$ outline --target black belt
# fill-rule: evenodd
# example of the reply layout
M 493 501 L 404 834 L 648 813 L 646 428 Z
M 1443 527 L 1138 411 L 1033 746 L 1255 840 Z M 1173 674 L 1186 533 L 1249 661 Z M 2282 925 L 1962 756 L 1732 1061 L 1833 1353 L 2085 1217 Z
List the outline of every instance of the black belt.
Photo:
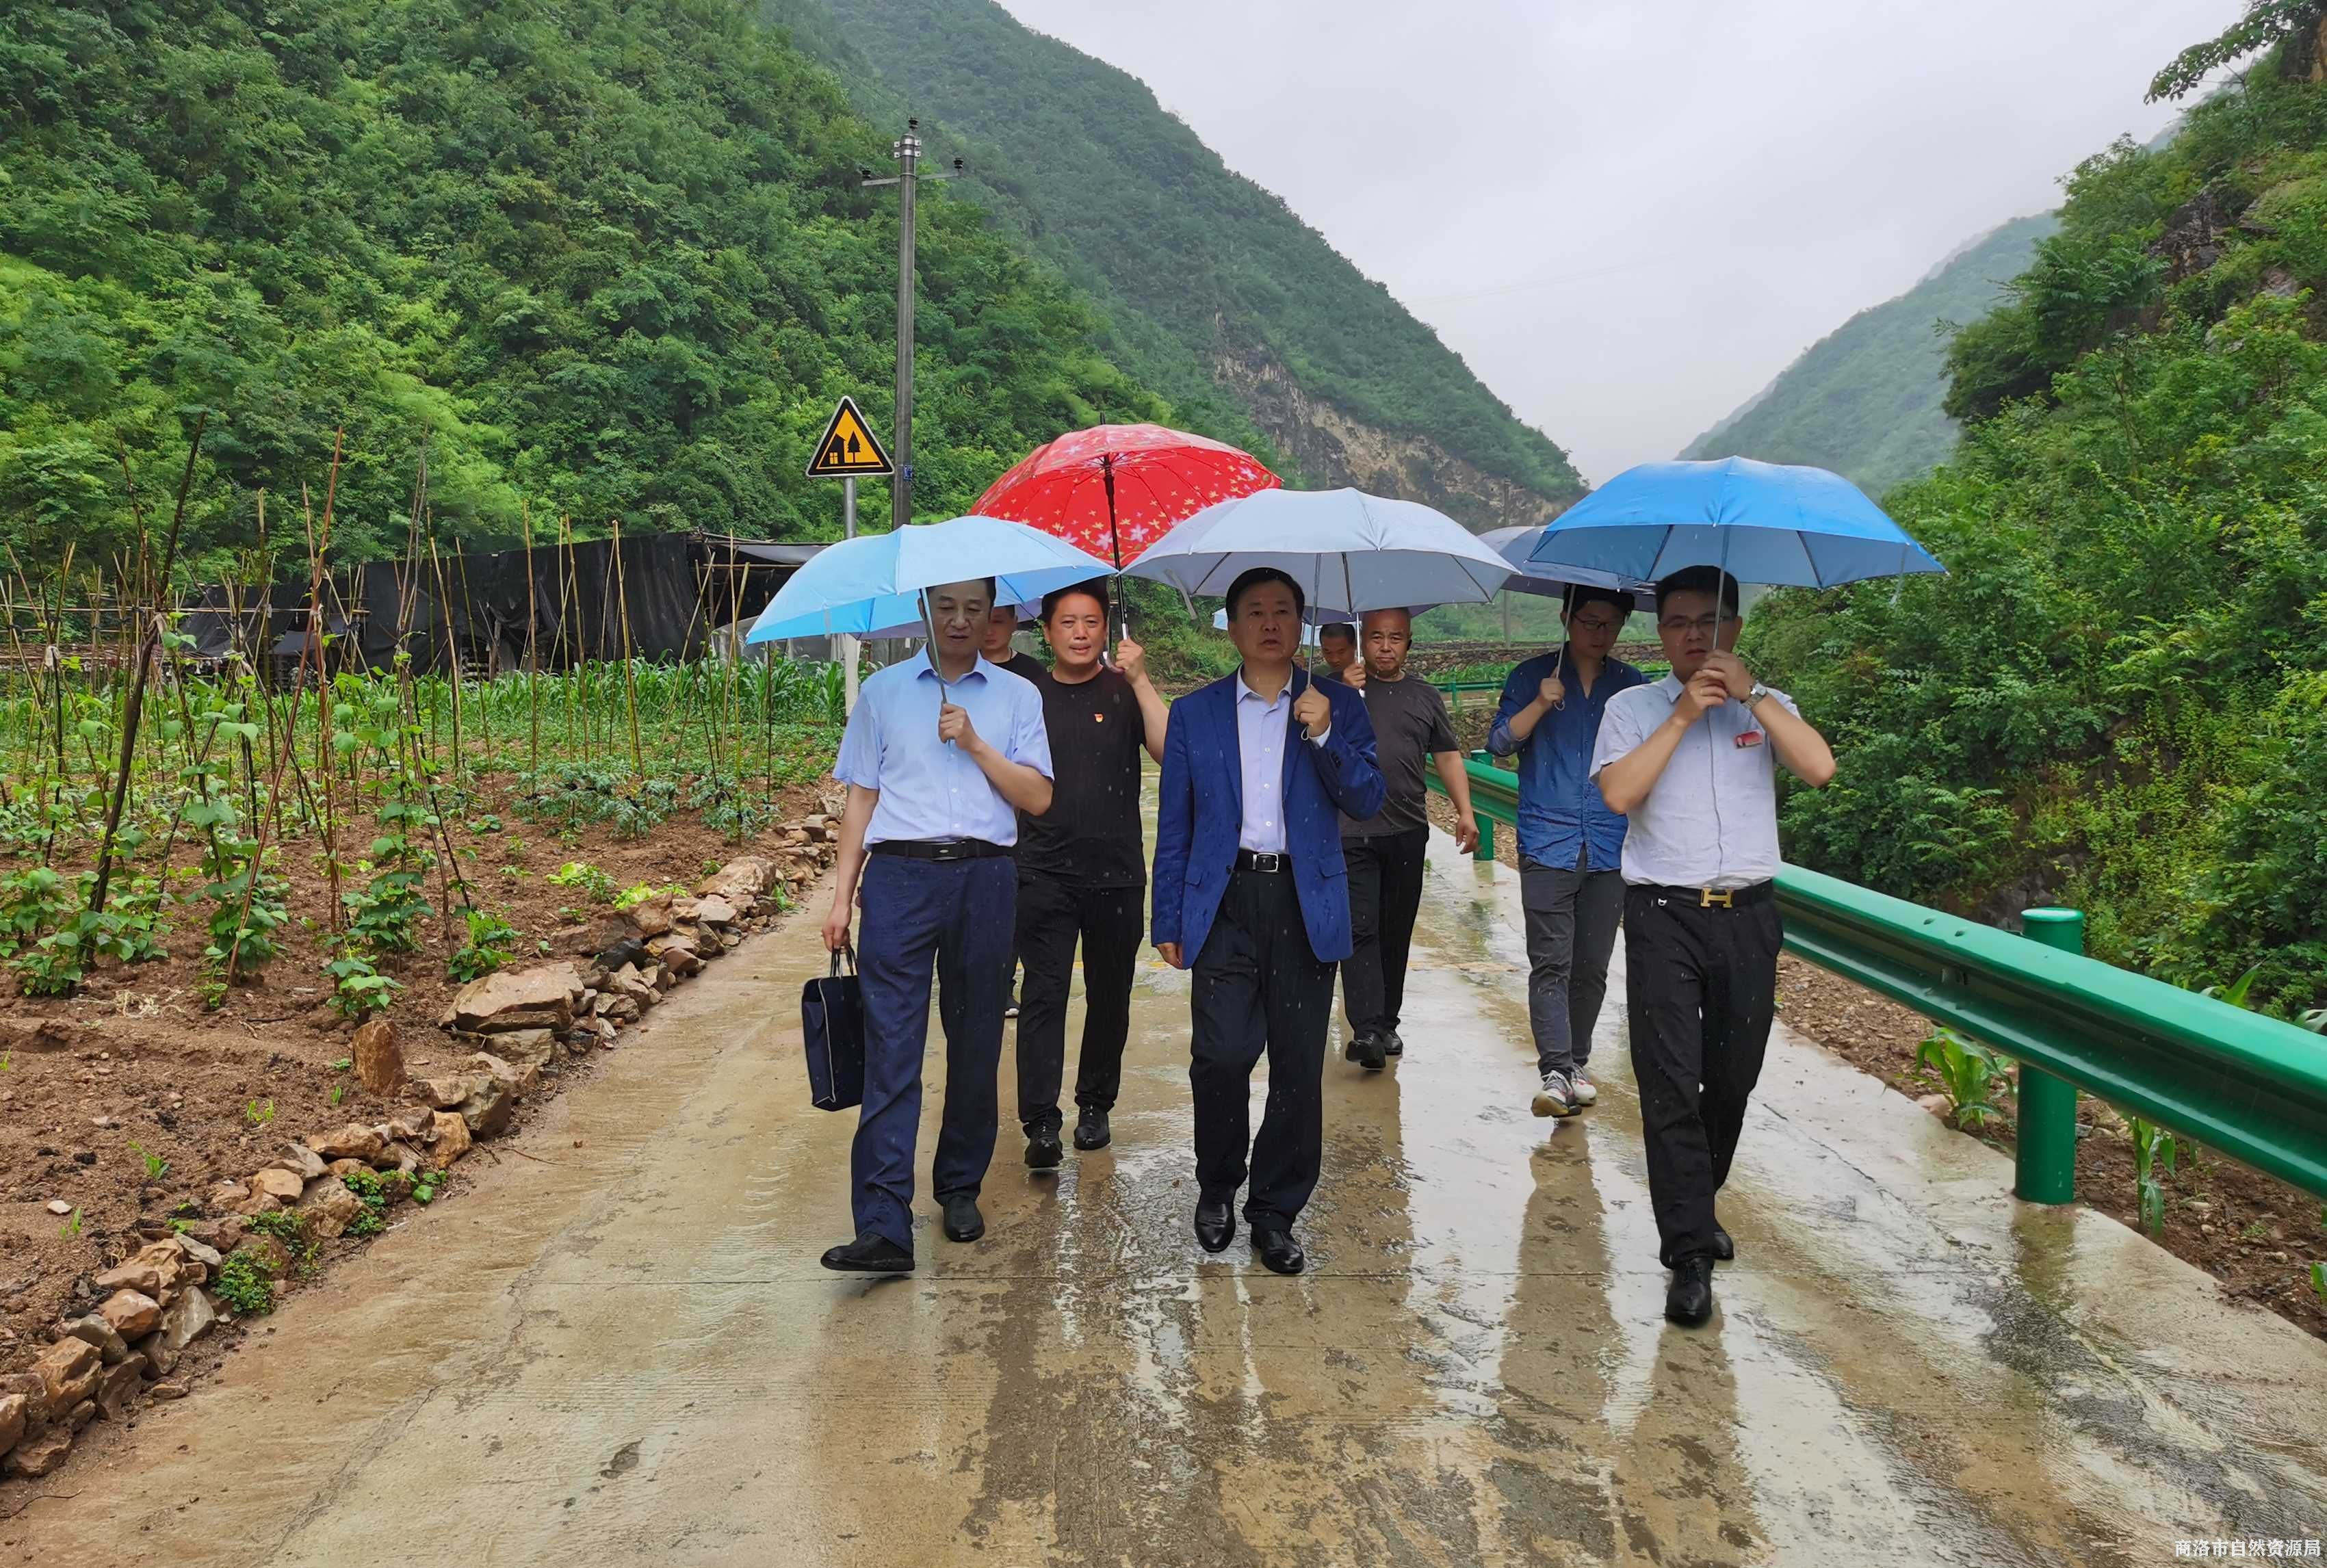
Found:
M 1719 909 L 1745 909 L 1774 900 L 1774 887 L 1771 882 L 1765 881 L 1734 889 L 1652 884 L 1636 884 L 1634 891 L 1687 907 Z
M 1236 854 L 1235 869 L 1241 872 L 1252 872 L 1266 874 L 1289 873 L 1292 869 L 1290 855 L 1283 853 L 1261 853 L 1240 848 Z
M 884 840 L 869 846 L 867 854 L 877 855 L 884 854 L 935 862 L 1012 856 L 1013 847 L 973 838 L 938 840 Z

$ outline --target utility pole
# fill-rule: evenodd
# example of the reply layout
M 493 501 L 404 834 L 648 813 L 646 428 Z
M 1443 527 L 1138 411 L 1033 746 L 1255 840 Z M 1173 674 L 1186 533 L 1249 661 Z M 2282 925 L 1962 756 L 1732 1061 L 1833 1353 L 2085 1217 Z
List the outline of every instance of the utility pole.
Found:
M 844 633 L 836 640 L 844 669 L 845 696 L 845 713 L 853 715 L 857 705 L 859 688 L 858 651 L 857 638 Z M 856 536 L 856 480 L 847 476 L 844 481 L 844 538 L 854 539 Z
M 911 520 L 914 319 L 914 272 L 917 182 L 922 179 L 954 179 L 965 173 L 963 160 L 955 158 L 949 170 L 923 173 L 918 167 L 923 146 L 918 135 L 918 117 L 909 118 L 906 134 L 892 144 L 892 154 L 901 170 L 898 176 L 875 179 L 866 173 L 862 182 L 867 187 L 895 185 L 900 187 L 899 271 L 897 291 L 897 357 L 893 425 L 895 473 L 892 480 L 892 527 L 902 527 Z

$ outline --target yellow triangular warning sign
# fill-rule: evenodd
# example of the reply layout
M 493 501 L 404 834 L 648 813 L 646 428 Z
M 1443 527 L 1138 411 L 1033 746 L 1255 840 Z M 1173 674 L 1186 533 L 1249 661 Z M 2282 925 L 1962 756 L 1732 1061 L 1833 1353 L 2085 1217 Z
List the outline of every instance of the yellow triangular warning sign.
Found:
M 891 459 L 850 397 L 844 397 L 834 413 L 806 471 L 809 477 L 838 477 L 850 478 L 886 476 L 892 472 Z

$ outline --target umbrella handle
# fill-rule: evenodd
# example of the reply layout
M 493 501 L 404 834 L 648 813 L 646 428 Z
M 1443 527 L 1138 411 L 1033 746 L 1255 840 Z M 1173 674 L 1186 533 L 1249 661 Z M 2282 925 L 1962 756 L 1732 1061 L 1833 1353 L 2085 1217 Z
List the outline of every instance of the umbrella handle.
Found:
M 925 586 L 919 594 L 925 630 L 926 645 L 925 652 L 940 688 L 941 706 L 950 702 L 949 687 L 937 655 L 934 614 L 929 597 L 929 591 Z

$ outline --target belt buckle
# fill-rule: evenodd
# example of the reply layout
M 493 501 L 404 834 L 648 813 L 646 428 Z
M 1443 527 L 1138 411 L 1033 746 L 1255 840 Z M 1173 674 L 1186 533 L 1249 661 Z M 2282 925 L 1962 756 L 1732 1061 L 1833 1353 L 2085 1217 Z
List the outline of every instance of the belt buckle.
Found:
M 1720 890 L 1705 887 L 1700 889 L 1700 908 L 1710 908 L 1717 905 L 1725 909 L 1734 908 L 1734 890 L 1724 889 Z
M 966 857 L 967 849 L 965 845 L 958 841 L 935 841 L 935 852 L 931 858 L 939 863 L 954 861 Z
M 1274 852 L 1253 852 L 1253 870 L 1266 873 L 1276 873 L 1282 871 L 1283 854 Z

